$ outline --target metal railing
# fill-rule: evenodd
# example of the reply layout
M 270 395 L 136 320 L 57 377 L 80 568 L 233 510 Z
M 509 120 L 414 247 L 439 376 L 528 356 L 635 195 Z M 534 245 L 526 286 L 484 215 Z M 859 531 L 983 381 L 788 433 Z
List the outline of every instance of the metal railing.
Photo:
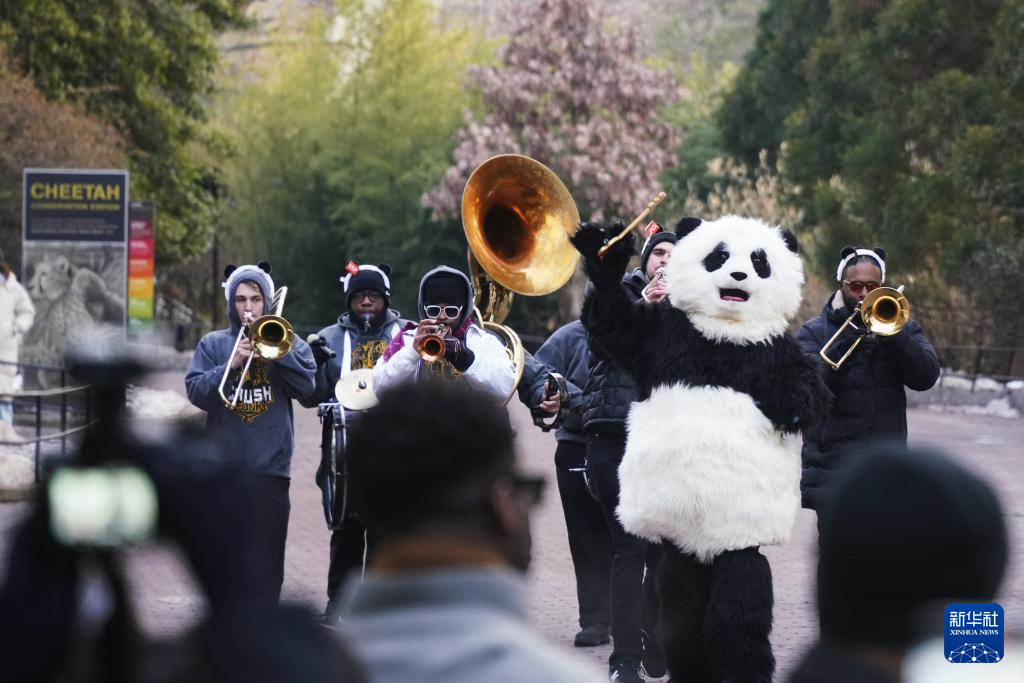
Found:
M 1024 378 L 1024 354 L 1019 353 L 1017 347 L 959 346 L 935 346 L 942 368 L 952 371 L 972 381 L 972 388 L 979 378 L 984 377 L 1003 382 Z
M 32 426 L 35 435 L 31 438 L 20 438 L 16 441 L 0 440 L 1 446 L 34 446 L 33 464 L 34 482 L 40 481 L 44 443 L 60 441 L 59 453 L 47 454 L 62 459 L 67 459 L 69 438 L 83 433 L 97 422 L 93 417 L 91 385 L 67 386 L 67 372 L 61 367 L 0 361 L 0 366 L 15 366 L 20 373 L 25 370 L 51 372 L 58 376 L 60 386 L 55 388 L 22 390 L 11 392 L 0 392 L 0 401 L 11 401 L 15 423 L 19 413 L 24 413 L 26 405 L 32 406 Z M 44 416 L 54 411 L 58 412 L 55 420 L 60 430 L 43 434 Z

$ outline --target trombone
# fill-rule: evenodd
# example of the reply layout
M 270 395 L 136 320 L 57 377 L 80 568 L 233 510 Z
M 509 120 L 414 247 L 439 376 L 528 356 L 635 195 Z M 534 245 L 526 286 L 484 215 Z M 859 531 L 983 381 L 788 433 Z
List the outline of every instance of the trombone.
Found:
M 891 336 L 903 329 L 909 319 L 910 309 L 908 300 L 902 293 L 905 286 L 901 285 L 897 288 L 880 287 L 868 293 L 843 324 L 819 352 L 819 356 L 834 370 L 838 370 L 860 343 L 864 335 L 859 335 L 851 346 L 838 361 L 834 361 L 826 355 L 848 325 L 857 330 L 861 330 L 854 321 L 855 316 L 860 315 L 865 329 L 865 333 L 872 333 L 882 336 Z
M 274 313 L 264 315 L 253 321 L 244 320 L 229 357 L 228 366 L 223 374 L 218 390 L 221 398 L 228 407 L 232 408 L 236 406 L 254 355 L 258 355 L 267 360 L 277 360 L 289 353 L 294 343 L 294 333 L 291 324 L 281 316 L 288 289 L 285 285 L 274 292 L 271 306 Z M 231 373 L 230 360 L 236 353 L 243 337 L 249 337 L 253 349 L 241 371 L 237 386 L 230 400 L 225 393 L 225 388 L 228 378 Z

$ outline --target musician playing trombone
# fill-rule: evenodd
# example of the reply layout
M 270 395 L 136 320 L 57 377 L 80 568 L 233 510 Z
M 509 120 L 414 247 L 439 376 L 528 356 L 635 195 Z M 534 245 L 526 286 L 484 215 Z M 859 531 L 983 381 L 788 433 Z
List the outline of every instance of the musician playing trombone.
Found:
M 828 352 L 829 358 L 838 359 L 860 338 L 860 343 L 836 370 L 819 357 L 819 353 L 870 293 L 883 285 L 886 272 L 885 249 L 847 246 L 842 249 L 836 275 L 840 287 L 830 297 L 819 316 L 804 323 L 797 335 L 803 350 L 821 362 L 825 381 L 835 397 L 830 413 L 813 431 L 804 434 L 802 490 L 803 507 L 818 510 L 831 495 L 837 469 L 844 465 L 845 455 L 854 452 L 856 445 L 876 440 L 894 441 L 907 444 L 906 387 L 923 392 L 934 385 L 939 375 L 937 354 L 918 323 L 910 318 L 897 333 L 889 335 L 869 334 L 859 317 L 854 315 L 853 324 L 845 329 Z
M 193 404 L 207 413 L 207 429 L 224 437 L 238 457 L 243 459 L 250 474 L 251 515 L 253 532 L 245 564 L 250 570 L 247 576 L 241 577 L 254 601 L 270 605 L 278 600 L 283 581 L 285 546 L 290 509 L 289 490 L 293 437 L 292 399 L 304 399 L 314 392 L 315 363 L 309 346 L 299 338 L 291 339 L 290 351 L 273 362 L 263 358 L 248 338 L 247 331 L 252 322 L 271 312 L 275 290 L 269 262 L 261 262 L 257 265 L 228 266 L 225 270 L 224 288 L 230 327 L 203 335 L 195 351 L 185 381 L 187 396 Z
M 515 368 L 502 343 L 473 320 L 474 303 L 472 286 L 468 277 L 459 271 L 445 266 L 440 266 L 426 273 L 421 280 L 417 304 L 420 321 L 406 325 L 401 335 L 396 336 L 387 350 L 374 367 L 374 391 L 380 395 L 387 387 L 404 382 L 442 378 L 468 382 L 504 401 L 510 397 L 515 387 Z

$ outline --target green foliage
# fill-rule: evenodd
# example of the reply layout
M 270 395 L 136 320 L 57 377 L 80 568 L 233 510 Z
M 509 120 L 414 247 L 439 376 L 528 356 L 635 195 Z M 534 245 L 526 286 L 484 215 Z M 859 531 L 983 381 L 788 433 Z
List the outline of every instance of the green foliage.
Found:
M 314 16 L 301 40 L 289 42 L 274 55 L 266 78 L 219 104 L 229 128 L 237 132 L 238 155 L 229 168 L 230 224 L 236 234 L 252 234 L 251 259 L 269 257 L 282 282 L 290 286 L 288 318 L 311 325 L 326 324 L 345 309 L 339 280 L 349 259 L 364 263 L 388 262 L 393 266 L 392 305 L 407 313 L 413 312 L 419 279 L 426 270 L 441 263 L 464 268 L 465 249 L 460 227 L 455 222 L 432 222 L 420 198 L 443 174 L 464 110 L 474 102 L 462 84 L 468 64 L 485 61 L 484 47 L 469 29 L 441 30 L 432 4 L 426 0 L 393 0 L 383 3 L 339 2 L 333 30 L 325 16 Z
M 747 56 L 744 69 L 739 74 L 735 87 L 727 97 L 718 114 L 718 121 L 724 136 L 726 151 L 750 168 L 757 167 L 761 150 L 768 150 L 771 162 L 784 139 L 784 120 L 807 93 L 807 85 L 800 68 L 811 46 L 819 36 L 829 16 L 829 4 L 818 0 L 771 0 L 758 21 L 757 38 L 753 49 Z
M 73 167 L 84 166 L 117 167 L 122 161 L 122 141 L 110 125 L 86 114 L 73 104 L 52 102 L 46 99 L 30 80 L 10 72 L 5 55 L 0 50 L 0 244 L 5 260 L 20 272 L 21 258 L 23 170 L 27 167 Z
M 112 125 L 124 140 L 130 164 L 132 197 L 155 200 L 159 213 L 158 259 L 167 263 L 205 250 L 214 218 L 215 200 L 209 189 L 216 174 L 214 167 L 197 161 L 197 147 L 212 143 L 204 126 L 204 98 L 209 94 L 218 57 L 212 35 L 217 31 L 243 25 L 246 0 L 182 0 L 174 2 L 151 2 L 144 0 L 108 0 L 104 2 L 72 2 L 64 0 L 25 0 L 0 3 L 0 41 L 19 70 L 33 79 L 40 90 L 53 101 L 77 103 L 90 113 Z
M 1018 266 L 1024 249 L 1024 47 L 1020 39 L 1024 18 L 1024 1 L 896 0 L 870 3 L 845 0 L 821 5 L 825 20 L 803 1 L 774 1 L 761 23 L 758 45 L 720 115 L 727 146 L 744 157 L 758 144 L 765 146 L 786 145 L 784 175 L 815 234 L 815 270 L 827 276 L 843 243 L 880 244 L 888 249 L 893 281 L 910 281 L 924 310 L 961 295 L 982 331 L 972 330 L 972 343 L 1012 341 L 1024 316 L 1024 306 L 1008 273 Z M 782 97 L 758 114 L 758 96 L 777 90 Z M 785 59 L 767 47 L 789 45 Z M 949 341 L 964 333 L 951 327 L 945 331 Z
M 714 118 L 715 112 L 721 107 L 726 93 L 730 92 L 738 70 L 733 62 L 725 62 L 715 71 L 698 53 L 690 56 L 690 68 L 680 75 L 680 99 L 665 111 L 665 120 L 683 132 L 683 141 L 677 149 L 677 164 L 664 172 L 663 178 L 669 198 L 666 214 L 675 215 L 682 206 L 692 211 L 712 193 L 723 188 L 733 174 L 723 170 L 721 164 L 711 163 L 723 156 L 723 138 Z

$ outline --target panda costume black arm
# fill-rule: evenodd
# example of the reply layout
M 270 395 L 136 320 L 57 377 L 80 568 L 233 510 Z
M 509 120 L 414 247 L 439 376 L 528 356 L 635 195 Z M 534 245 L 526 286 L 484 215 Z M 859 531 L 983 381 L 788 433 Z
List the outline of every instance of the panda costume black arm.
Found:
M 584 258 L 584 268 L 594 287 L 584 301 L 581 319 L 596 350 L 635 377 L 639 369 L 633 361 L 638 358 L 642 331 L 647 328 L 644 318 L 652 316 L 652 307 L 635 303 L 621 285 L 621 280 L 634 250 L 634 237 L 629 234 L 607 251 L 603 259 L 597 256 L 599 249 L 606 244 L 612 234 L 617 234 L 622 228 L 621 224 L 612 225 L 610 229 L 597 223 L 582 223 L 571 239 L 574 245 Z
M 752 393 L 760 410 L 770 419 L 777 430 L 790 435 L 804 430 L 813 429 L 825 415 L 832 399 L 832 394 L 825 384 L 818 362 L 806 354 L 792 335 L 788 331 L 774 347 L 775 361 L 766 366 Z

